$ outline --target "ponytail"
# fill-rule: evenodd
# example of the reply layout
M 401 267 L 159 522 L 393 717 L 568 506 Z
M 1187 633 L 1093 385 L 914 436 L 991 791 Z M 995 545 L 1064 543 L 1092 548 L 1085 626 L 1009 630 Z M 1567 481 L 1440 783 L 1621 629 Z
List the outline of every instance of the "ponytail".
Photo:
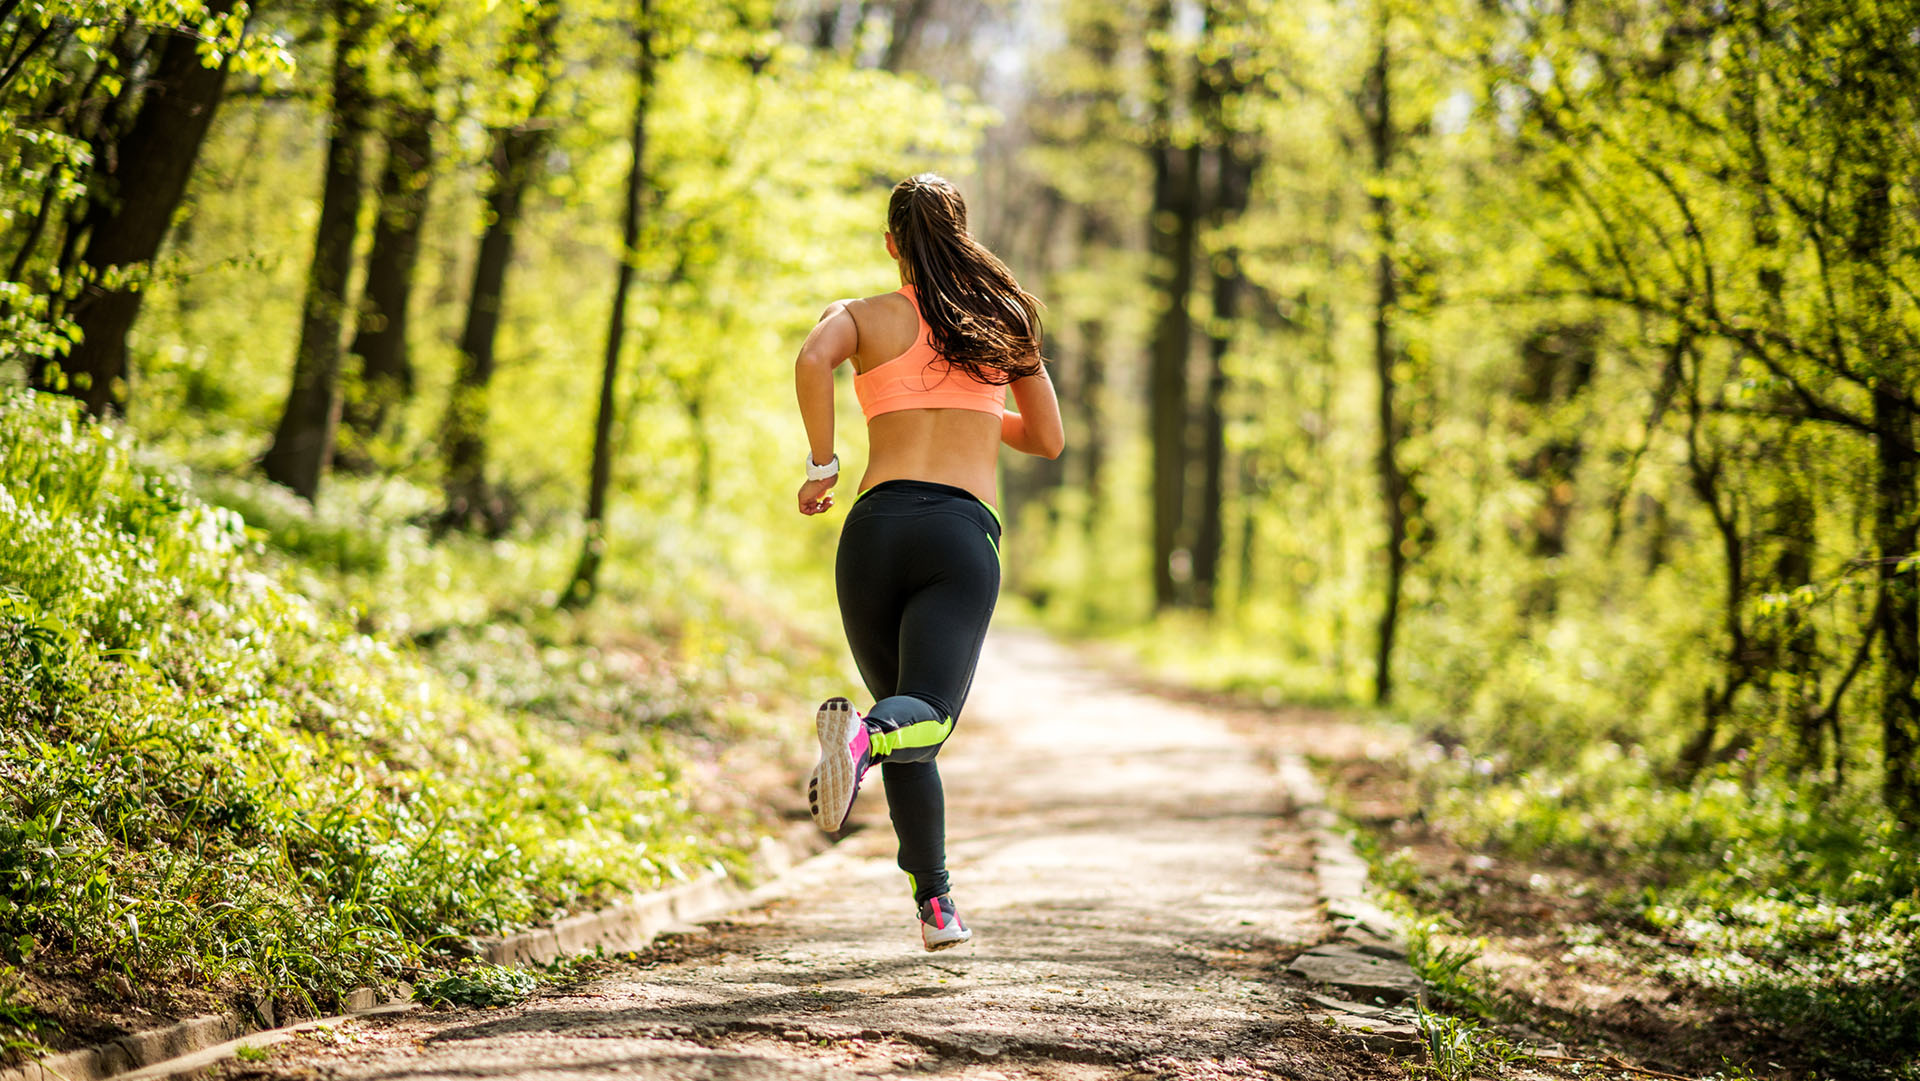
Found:
M 1036 298 L 1022 289 L 1007 266 L 967 232 L 965 202 L 950 182 L 934 174 L 918 174 L 894 187 L 888 209 L 888 226 L 917 295 L 921 317 L 927 322 L 933 347 L 945 363 L 985 383 L 1003 385 L 1042 371 L 1040 305 Z

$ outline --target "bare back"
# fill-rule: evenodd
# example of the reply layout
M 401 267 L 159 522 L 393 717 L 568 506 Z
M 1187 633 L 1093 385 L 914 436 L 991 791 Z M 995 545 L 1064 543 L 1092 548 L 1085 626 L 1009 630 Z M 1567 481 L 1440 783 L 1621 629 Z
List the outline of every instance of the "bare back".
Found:
M 973 409 L 901 409 L 874 417 L 869 423 L 870 449 L 868 464 L 858 488 L 862 492 L 884 481 L 902 479 L 926 481 L 960 487 L 990 505 L 997 505 L 996 465 L 1002 427 L 1000 418 Z M 864 373 L 910 350 L 919 336 L 920 316 L 913 302 L 901 293 L 889 293 L 849 303 L 847 309 L 857 327 L 859 347 L 852 357 L 856 372 Z

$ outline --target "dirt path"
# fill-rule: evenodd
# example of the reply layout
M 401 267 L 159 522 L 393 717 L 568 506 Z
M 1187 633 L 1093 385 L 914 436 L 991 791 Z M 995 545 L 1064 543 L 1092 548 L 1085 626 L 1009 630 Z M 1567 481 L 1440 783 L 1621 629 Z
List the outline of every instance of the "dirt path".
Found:
M 235 1074 L 322 1075 L 366 1081 L 489 1077 L 558 1079 L 615 1074 L 651 1078 L 889 1077 L 915 1073 L 967 1078 L 1403 1078 L 1405 1067 L 1357 1049 L 1304 1019 L 1300 985 L 1281 974 L 1286 961 L 1326 933 L 1314 903 L 1308 843 L 1288 817 L 1267 756 L 1246 750 L 1222 719 L 1201 709 L 1117 689 L 1044 638 L 1008 633 L 994 636 L 966 715 L 940 760 L 947 789 L 953 894 L 977 935 L 975 944 L 937 954 L 922 953 L 878 783 L 862 794 L 854 821 L 866 828 L 788 878 L 770 904 L 602 972 L 589 982 L 504 1011 L 434 1011 L 357 1025 L 339 1045 L 295 1041 L 263 1067 L 230 1064 Z

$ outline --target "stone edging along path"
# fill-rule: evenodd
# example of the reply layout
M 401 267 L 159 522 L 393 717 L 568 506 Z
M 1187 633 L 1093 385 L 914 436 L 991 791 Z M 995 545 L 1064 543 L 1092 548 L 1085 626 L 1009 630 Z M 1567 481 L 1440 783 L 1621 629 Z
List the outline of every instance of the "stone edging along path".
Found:
M 1425 987 L 1407 961 L 1408 943 L 1400 919 L 1369 901 L 1366 895 L 1367 864 L 1354 850 L 1336 815 L 1325 805 L 1325 789 L 1300 757 L 1288 754 L 1279 761 L 1278 777 L 1313 835 L 1316 884 L 1337 940 L 1311 948 L 1292 962 L 1288 970 L 1340 992 L 1340 996 L 1310 995 L 1311 1001 L 1323 1010 L 1310 1015 L 1354 1037 L 1373 1050 L 1389 1054 L 1423 1056 L 1427 1047 L 1418 1025 L 1418 1009 L 1425 1005 Z
M 349 1013 L 276 1027 L 272 1003 L 262 999 L 251 1011 L 208 1015 L 121 1037 L 92 1047 L 52 1055 L 15 1067 L 0 1069 L 0 1081 L 146 1081 L 204 1068 L 231 1056 L 241 1045 L 268 1046 L 306 1030 L 335 1025 L 354 1018 L 405 1011 L 414 1007 L 404 986 L 401 999 L 378 1004 L 374 990 L 362 988 L 348 994 Z M 503 938 L 479 940 L 480 956 L 496 964 L 538 964 L 600 946 L 611 952 L 642 949 L 660 933 L 680 930 L 750 903 L 752 895 L 730 875 L 715 870 L 674 888 L 635 896 L 625 901 Z M 789 829 L 783 837 L 763 837 L 752 863 L 762 881 L 778 878 L 800 860 L 825 850 L 831 842 L 808 823 Z

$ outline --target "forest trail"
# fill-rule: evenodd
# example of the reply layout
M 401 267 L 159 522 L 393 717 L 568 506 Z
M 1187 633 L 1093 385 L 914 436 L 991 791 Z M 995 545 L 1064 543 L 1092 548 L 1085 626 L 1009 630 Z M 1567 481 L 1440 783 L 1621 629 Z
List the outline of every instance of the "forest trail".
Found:
M 1288 959 L 1326 935 L 1315 901 L 1310 843 L 1290 815 L 1268 754 L 1249 749 L 1220 715 L 1128 690 L 1036 634 L 995 633 L 962 722 L 940 758 L 948 795 L 953 891 L 976 942 L 934 955 L 922 952 L 878 781 L 860 795 L 854 835 L 781 881 L 763 906 L 594 973 L 593 978 L 504 1011 L 436 1011 L 358 1022 L 342 1043 L 293 1042 L 265 1065 L 228 1064 L 237 1076 L 323 1076 L 360 1081 L 477 1077 L 562 1079 L 589 1076 L 725 1079 L 927 1075 L 962 1078 L 1405 1078 L 1405 1068 L 1359 1050 L 1306 1020 L 1299 985 L 1280 976 Z

